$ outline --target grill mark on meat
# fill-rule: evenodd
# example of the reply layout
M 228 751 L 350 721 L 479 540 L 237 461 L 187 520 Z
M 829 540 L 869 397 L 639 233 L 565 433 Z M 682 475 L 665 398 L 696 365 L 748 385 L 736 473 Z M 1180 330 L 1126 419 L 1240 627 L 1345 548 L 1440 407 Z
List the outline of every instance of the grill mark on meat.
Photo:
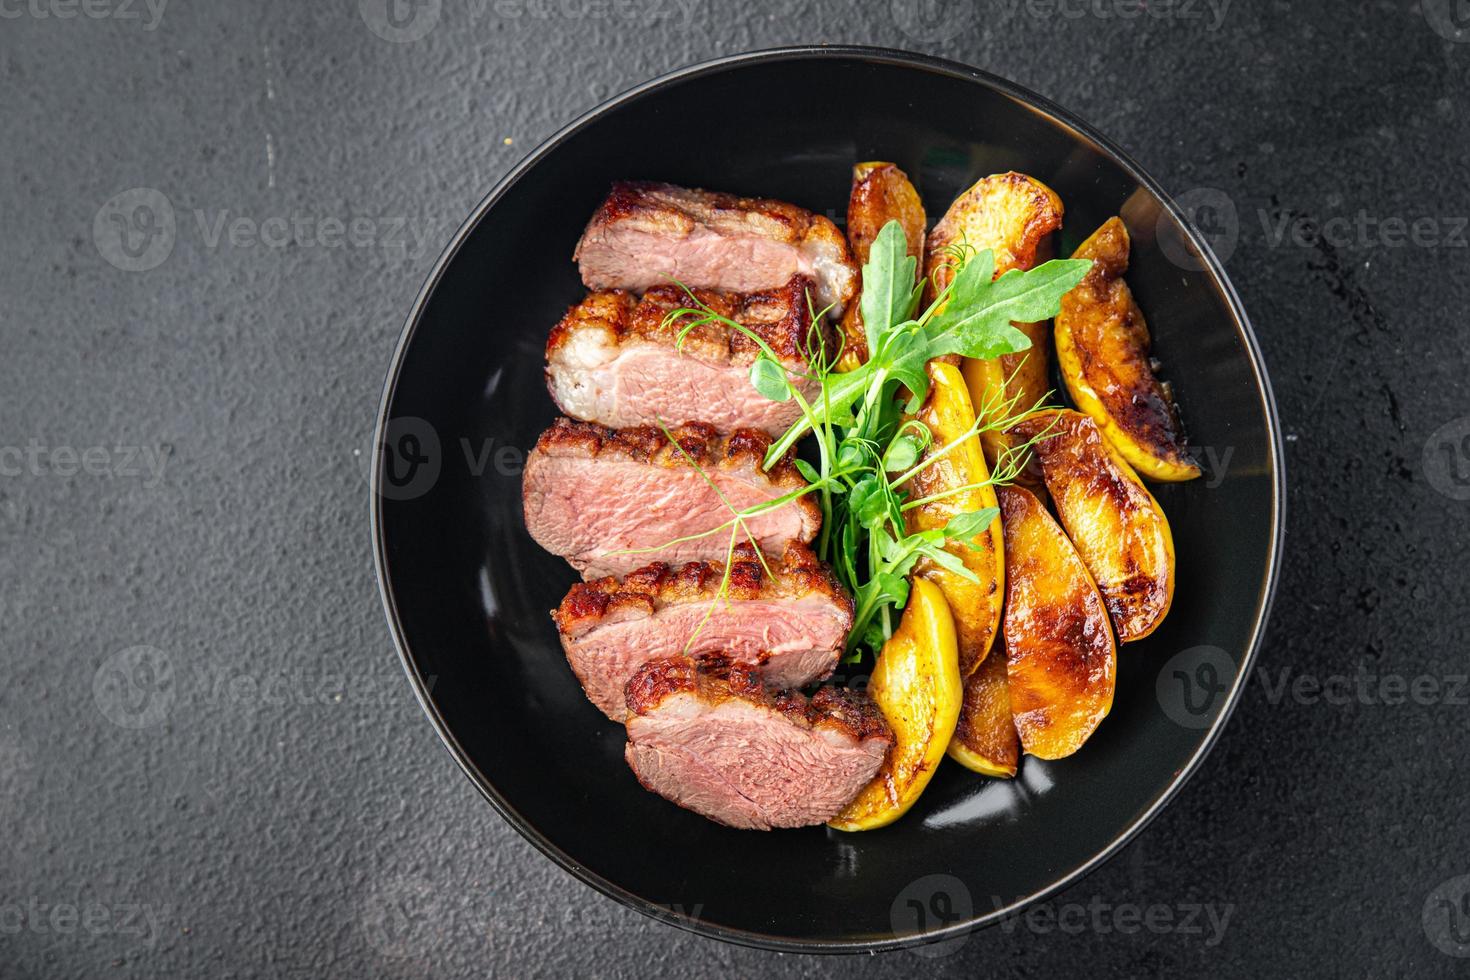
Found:
M 592 217 L 573 254 L 587 287 L 643 289 L 676 279 L 692 287 L 747 291 L 778 287 L 796 272 L 814 278 L 820 307 L 833 306 L 835 316 L 850 302 L 857 289 L 857 272 L 845 240 L 831 220 L 788 203 L 645 181 L 615 182 L 609 195 Z

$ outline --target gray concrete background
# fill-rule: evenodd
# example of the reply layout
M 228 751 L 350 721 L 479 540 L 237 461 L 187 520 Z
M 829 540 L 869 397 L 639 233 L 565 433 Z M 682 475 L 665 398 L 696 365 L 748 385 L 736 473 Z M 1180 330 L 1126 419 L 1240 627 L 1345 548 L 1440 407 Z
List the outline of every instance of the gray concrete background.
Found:
M 712 0 L 409 0 L 406 38 L 385 19 L 386 0 L 209 4 L 194 0 L 0 0 L 0 561 L 6 676 L 0 704 L 0 976 L 810 976 L 1463 975 L 1470 927 L 1465 704 L 1470 407 L 1467 403 L 1470 36 L 1451 2 L 1151 2 L 1147 14 L 1127 0 L 717 3 Z M 1071 108 L 1122 143 L 1172 192 L 1235 207 L 1213 223 L 1272 370 L 1288 438 L 1291 519 L 1286 569 L 1261 667 L 1219 746 L 1180 798 L 1128 851 L 1028 920 L 978 934 L 945 955 L 815 959 L 732 948 L 648 921 L 581 886 L 519 839 L 461 777 L 411 698 L 389 641 L 372 578 L 362 465 L 383 372 L 406 309 L 444 241 L 497 177 L 557 127 L 600 100 L 669 68 L 751 48 L 812 41 L 880 43 L 946 55 L 1012 78 Z M 175 229 L 127 251 L 111 218 L 143 203 Z M 1194 904 L 1229 919 L 1182 924 Z M 1130 933 L 1127 908 L 1162 908 Z

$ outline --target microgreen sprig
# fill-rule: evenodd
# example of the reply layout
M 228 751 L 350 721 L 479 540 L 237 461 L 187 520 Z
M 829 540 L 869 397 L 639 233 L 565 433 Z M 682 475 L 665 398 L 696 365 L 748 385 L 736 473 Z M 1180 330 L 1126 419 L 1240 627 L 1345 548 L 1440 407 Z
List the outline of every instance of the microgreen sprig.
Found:
M 795 400 L 801 417 L 771 445 L 763 464 L 769 470 L 807 436 L 814 436 L 815 463 L 796 457 L 795 464 L 810 486 L 740 512 L 710 535 L 808 493 L 819 493 L 824 523 L 815 548 L 855 598 L 855 618 L 847 643 L 849 661 L 879 648 L 890 637 L 909 594 L 908 575 L 924 559 L 973 582 L 978 578 L 949 547 L 954 541 L 975 548 L 998 514 L 994 507 L 955 515 L 943 527 L 909 532 L 904 515 L 914 508 L 986 486 L 1010 483 L 1023 471 L 1033 445 L 1048 434 L 1000 450 L 993 472 L 982 482 L 943 490 L 925 497 L 910 497 L 907 485 L 918 474 L 981 433 L 1007 430 L 1046 399 L 1019 412 L 1015 397 L 990 396 L 968 431 L 935 451 L 929 428 L 914 417 L 928 392 L 928 361 L 949 354 L 985 359 L 1025 351 L 1031 343 L 1011 322 L 1037 322 L 1057 314 L 1062 296 L 1080 281 L 1092 264 L 1086 260 L 1053 260 L 1029 271 L 1011 270 L 995 278 L 992 253 L 960 243 L 949 248 L 946 265 L 953 277 L 922 312 L 919 308 L 925 289 L 899 223 L 891 220 L 878 234 L 863 270 L 862 310 L 869 359 L 851 371 L 835 372 L 842 346 L 829 351 L 823 311 L 812 310 L 804 365 L 781 359 L 763 338 L 745 326 L 714 311 L 685 286 L 691 304 L 669 312 L 664 326 L 676 327 L 679 348 L 695 328 L 716 322 L 751 339 L 759 351 L 749 372 L 755 390 L 773 401 Z M 727 601 L 729 557 L 720 596 Z M 734 529 L 728 554 L 733 557 Z

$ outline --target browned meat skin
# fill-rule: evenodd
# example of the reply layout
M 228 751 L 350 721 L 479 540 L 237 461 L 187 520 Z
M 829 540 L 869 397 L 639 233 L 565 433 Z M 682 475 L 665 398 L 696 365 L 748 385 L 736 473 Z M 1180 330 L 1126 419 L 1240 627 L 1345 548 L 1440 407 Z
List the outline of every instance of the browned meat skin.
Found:
M 788 456 L 767 471 L 760 469 L 772 439 L 758 430 L 740 429 L 723 438 L 709 424 L 689 423 L 670 429 L 677 446 L 654 426 L 617 430 L 560 418 L 540 439 L 528 458 L 523 478 L 523 502 L 528 533 L 547 550 L 565 558 L 587 578 L 626 574 L 653 561 L 723 560 L 731 543 L 729 528 L 706 534 L 731 520 L 731 507 L 741 511 L 807 487 Z M 781 551 L 789 541 L 811 542 L 820 526 L 820 507 L 806 494 L 743 521 L 747 531 L 765 551 Z
M 677 566 L 657 561 L 620 579 L 609 577 L 574 585 L 552 617 L 564 635 L 580 635 L 619 611 L 625 602 L 642 609 L 647 603 L 657 608 L 678 603 L 714 599 L 725 574 L 724 562 L 692 562 Z M 802 597 L 816 592 L 852 612 L 852 601 L 833 574 L 804 544 L 791 543 L 779 560 L 761 556 L 748 544 L 737 545 L 730 566 L 726 595 L 737 602 L 782 597 Z
M 577 455 L 589 458 L 626 460 L 667 468 L 687 468 L 691 458 L 702 466 L 730 468 L 747 465 L 760 466 L 771 445 L 770 437 L 758 431 L 739 430 L 724 436 L 707 423 L 692 421 L 669 427 L 672 443 L 657 426 L 642 426 L 617 429 L 560 418 L 539 437 L 535 451 L 564 456 Z M 765 472 L 766 478 L 783 492 L 807 486 L 788 455 Z
M 718 822 L 737 828 L 764 829 L 822 824 L 833 817 L 874 777 L 893 742 L 893 734 L 878 708 L 865 695 L 849 690 L 824 688 L 808 699 L 795 691 L 767 691 L 758 670 L 748 664 L 724 660 L 697 663 L 685 657 L 650 661 L 627 684 L 629 742 L 624 755 L 645 788 Z
M 858 272 L 844 239 L 831 220 L 787 203 L 644 181 L 618 182 L 590 221 L 574 252 L 585 284 L 592 289 L 623 288 L 639 291 L 676 280 L 690 287 L 746 292 L 778 287 L 798 273 L 813 278 L 819 307 L 831 307 L 835 319 L 857 291 Z
M 699 303 L 750 330 L 780 357 L 793 383 L 810 399 L 819 389 L 819 383 L 809 376 L 807 354 L 810 344 L 818 353 L 836 341 L 830 328 L 813 331 L 808 294 L 813 282 L 805 276 L 793 276 L 785 285 L 768 291 L 734 294 L 695 289 L 693 298 L 675 286 L 654 286 L 638 301 L 627 289 L 595 291 L 569 310 L 551 332 L 547 346 L 547 383 L 556 405 L 568 416 L 617 428 L 697 417 L 726 432 L 747 426 L 779 435 L 801 416 L 800 405 L 793 399 L 781 403 L 764 398 L 752 385 L 748 372 L 761 347 L 747 334 L 717 321 L 690 330 L 680 347 L 678 337 L 689 318 L 665 325 L 669 313 Z
M 756 666 L 767 685 L 798 688 L 829 676 L 839 660 L 853 616 L 853 602 L 831 573 L 806 546 L 792 543 L 781 558 L 763 561 L 749 545 L 739 546 L 730 567 L 725 600 L 718 600 L 725 562 L 655 563 L 620 580 L 611 577 L 574 585 L 553 615 L 569 662 L 590 699 L 613 720 L 625 720 L 624 686 L 637 669 L 650 660 L 671 656 L 732 656 Z
M 685 319 L 665 327 L 663 321 L 673 310 L 702 304 L 748 328 L 763 340 L 788 366 L 805 369 L 811 320 L 807 292 L 815 286 L 808 277 L 797 275 L 779 287 L 750 293 L 729 293 L 706 289 L 692 289 L 693 296 L 677 286 L 662 285 L 649 288 L 640 300 L 627 289 L 596 290 L 570 309 L 553 329 L 547 343 L 547 357 L 550 362 L 580 328 L 592 326 L 610 330 L 618 341 L 642 340 L 674 346 Z M 719 324 L 708 324 L 690 332 L 684 343 L 684 352 L 748 365 L 760 350 L 757 344 L 744 334 Z

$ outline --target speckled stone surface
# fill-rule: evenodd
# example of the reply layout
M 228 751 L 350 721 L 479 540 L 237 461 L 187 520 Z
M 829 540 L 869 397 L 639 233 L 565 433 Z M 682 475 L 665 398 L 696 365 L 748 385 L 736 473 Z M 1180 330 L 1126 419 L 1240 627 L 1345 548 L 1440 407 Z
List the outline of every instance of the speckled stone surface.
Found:
M 1464 975 L 1470 930 L 1470 823 L 1465 819 L 1470 521 L 1470 248 L 1470 38 L 1449 0 L 1323 3 L 1084 0 L 906 0 L 722 4 L 703 0 L 338 0 L 332 3 L 9 0 L 0 4 L 0 405 L 0 570 L 6 676 L 0 695 L 0 977 L 819 976 Z M 1209 221 L 1262 341 L 1288 436 L 1289 530 L 1284 576 L 1259 670 L 1221 742 L 1183 794 L 1124 854 L 1031 917 L 936 950 L 841 959 L 778 955 L 718 944 L 645 919 L 582 886 L 522 842 L 458 772 L 412 699 L 389 640 L 372 578 L 363 461 L 384 369 L 406 310 L 443 243 L 495 179 L 559 125 L 616 92 L 685 63 L 759 47 L 815 41 L 887 44 L 949 56 L 1017 80 L 1072 109 L 1118 140 L 1173 193 L 1218 206 Z

